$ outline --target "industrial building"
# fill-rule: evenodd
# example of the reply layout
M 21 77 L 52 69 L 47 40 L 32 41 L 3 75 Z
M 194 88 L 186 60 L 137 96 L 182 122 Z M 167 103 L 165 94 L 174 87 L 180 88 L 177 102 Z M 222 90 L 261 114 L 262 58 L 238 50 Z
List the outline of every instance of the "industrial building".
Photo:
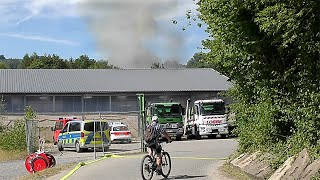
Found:
M 205 68 L 203 69 L 0 69 L 0 93 L 1 113 L 8 114 L 23 114 L 25 106 L 30 106 L 39 114 L 68 114 L 91 113 L 107 113 L 138 112 L 138 107 L 137 94 L 143 93 L 147 102 L 167 102 L 171 100 L 180 102 L 184 105 L 188 97 L 192 100 L 201 99 L 215 98 L 219 96 L 219 92 L 229 89 L 232 85 L 225 76 L 212 69 Z

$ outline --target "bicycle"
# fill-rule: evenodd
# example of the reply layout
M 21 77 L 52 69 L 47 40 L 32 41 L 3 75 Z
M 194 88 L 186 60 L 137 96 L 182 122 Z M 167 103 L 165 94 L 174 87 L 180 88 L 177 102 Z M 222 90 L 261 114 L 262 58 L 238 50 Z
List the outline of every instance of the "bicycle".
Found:
M 153 150 L 152 156 L 151 156 L 148 154 L 144 156 L 141 162 L 141 175 L 143 180 L 151 180 L 155 171 L 156 171 L 157 167 L 156 159 L 157 153 L 156 155 L 156 150 Z M 167 152 L 162 148 L 161 153 L 162 163 L 161 161 L 162 170 L 161 175 L 165 178 L 167 178 L 169 175 L 171 171 L 171 159 L 169 153 Z M 159 141 L 160 144 L 166 143 L 170 143 L 167 141 Z M 146 172 L 147 172 L 148 177 L 143 173 Z

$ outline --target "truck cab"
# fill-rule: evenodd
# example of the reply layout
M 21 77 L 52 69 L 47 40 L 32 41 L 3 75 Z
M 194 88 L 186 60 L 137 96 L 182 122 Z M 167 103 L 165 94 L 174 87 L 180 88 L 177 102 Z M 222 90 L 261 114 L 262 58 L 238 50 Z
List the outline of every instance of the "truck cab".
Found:
M 78 120 L 77 117 L 65 117 L 67 118 L 60 117 L 59 119 L 55 121 L 55 123 L 54 127 L 51 127 L 51 129 L 53 132 L 53 139 L 54 145 L 56 145 L 58 141 L 58 137 L 61 131 L 67 123 L 68 122 L 74 120 Z
M 219 135 L 224 139 L 229 133 L 229 129 L 227 121 L 227 115 L 224 101 L 221 99 L 210 99 L 208 100 L 198 100 L 194 101 L 193 106 L 190 106 L 190 101 L 187 102 L 187 114 L 185 118 L 185 125 L 186 123 L 185 130 L 187 136 L 194 136 L 199 139 L 203 136 L 208 136 L 209 138 L 213 138 Z
M 166 131 L 170 136 L 174 137 L 179 141 L 183 135 L 183 118 L 184 110 L 181 104 L 182 103 L 174 102 L 169 102 L 167 103 L 150 103 L 148 107 L 147 108 L 147 124 L 151 123 L 151 117 L 156 115 L 157 117 L 158 115 L 158 122 Z

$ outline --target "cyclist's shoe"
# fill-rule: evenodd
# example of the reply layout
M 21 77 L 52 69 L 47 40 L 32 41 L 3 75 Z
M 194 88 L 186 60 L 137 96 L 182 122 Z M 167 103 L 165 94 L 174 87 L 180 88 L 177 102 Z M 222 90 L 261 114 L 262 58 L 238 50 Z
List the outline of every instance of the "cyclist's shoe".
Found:
M 146 170 L 149 174 L 151 171 L 148 164 L 145 164 L 144 168 L 145 172 Z

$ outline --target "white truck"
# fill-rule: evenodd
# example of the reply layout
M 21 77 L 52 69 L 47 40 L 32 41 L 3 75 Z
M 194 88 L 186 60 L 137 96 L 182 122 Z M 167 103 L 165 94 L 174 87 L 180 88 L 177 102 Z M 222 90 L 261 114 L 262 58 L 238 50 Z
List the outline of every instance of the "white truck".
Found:
M 193 106 L 191 106 L 191 102 L 188 98 L 184 123 L 184 132 L 188 139 L 194 137 L 197 139 L 201 139 L 201 136 L 207 136 L 210 138 L 215 138 L 218 134 L 222 138 L 226 138 L 229 133 L 229 126 L 227 122 L 227 115 L 224 100 L 220 99 L 198 100 L 194 101 Z

